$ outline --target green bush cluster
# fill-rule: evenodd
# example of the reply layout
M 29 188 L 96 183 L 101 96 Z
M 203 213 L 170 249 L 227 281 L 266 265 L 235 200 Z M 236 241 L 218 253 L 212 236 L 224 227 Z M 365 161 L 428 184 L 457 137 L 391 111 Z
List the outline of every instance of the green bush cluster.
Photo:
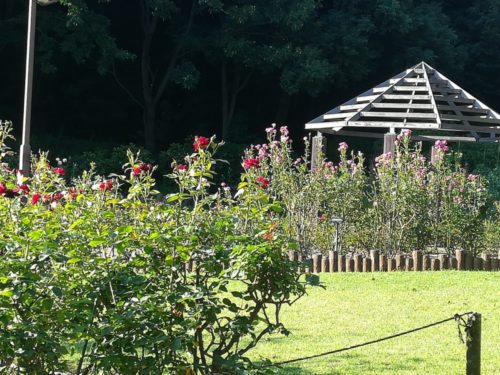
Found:
M 293 247 L 279 228 L 283 211 L 282 204 L 273 199 L 263 185 L 253 179 L 254 167 L 242 174 L 238 194 L 234 197 L 225 185 L 217 189 L 212 183 L 214 165 L 220 162 L 213 158 L 220 145 L 212 138 L 196 137 L 193 151 L 181 163 L 173 162 L 173 172 L 168 176 L 177 186 L 177 192 L 158 200 L 153 176 L 156 167 L 140 160 L 129 150 L 123 173 L 102 178 L 92 168 L 68 183 L 62 166 L 50 166 L 45 153 L 34 159 L 30 178 L 23 178 L 1 160 L 0 177 L 0 373 L 50 374 L 61 373 L 88 374 L 222 374 L 269 373 L 247 359 L 246 353 L 269 333 L 289 333 L 280 320 L 280 309 L 285 304 L 291 304 L 305 293 L 305 282 L 299 281 L 298 265 L 284 256 L 284 250 Z M 11 152 L 5 144 L 9 137 L 9 126 L 0 128 L 0 160 Z

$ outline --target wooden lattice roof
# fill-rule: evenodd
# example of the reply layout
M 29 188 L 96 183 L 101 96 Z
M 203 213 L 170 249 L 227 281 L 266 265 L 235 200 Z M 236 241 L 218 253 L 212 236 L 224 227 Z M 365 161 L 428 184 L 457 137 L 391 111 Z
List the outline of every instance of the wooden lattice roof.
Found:
M 445 139 L 451 141 L 483 141 L 491 142 L 500 141 L 500 115 L 474 97 L 426 63 L 422 62 L 395 76 L 306 124 L 306 129 L 334 134 L 382 138 L 384 133 L 399 128 L 421 129 L 415 139 L 424 140 Z

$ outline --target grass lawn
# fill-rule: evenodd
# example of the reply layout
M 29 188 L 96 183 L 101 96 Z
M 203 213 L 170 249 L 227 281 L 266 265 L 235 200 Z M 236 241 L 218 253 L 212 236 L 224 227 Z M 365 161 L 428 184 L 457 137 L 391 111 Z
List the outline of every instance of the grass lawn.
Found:
M 444 319 L 458 313 L 474 311 L 482 313 L 482 374 L 500 374 L 500 273 L 447 271 L 443 272 L 346 273 L 321 274 L 320 278 L 326 289 L 312 288 L 308 295 L 283 311 L 283 322 L 293 333 L 288 337 L 274 335 L 263 340 L 250 354 L 255 359 L 263 357 L 276 362 L 319 353 L 367 341 Z M 279 374 L 465 374 L 465 345 L 460 342 L 456 323 L 452 321 L 447 323 L 408 335 L 354 350 L 284 366 Z

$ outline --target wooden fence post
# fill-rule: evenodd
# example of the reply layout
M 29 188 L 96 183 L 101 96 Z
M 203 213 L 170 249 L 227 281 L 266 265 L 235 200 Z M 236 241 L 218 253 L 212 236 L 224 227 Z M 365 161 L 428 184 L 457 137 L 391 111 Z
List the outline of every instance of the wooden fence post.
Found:
M 338 258 L 338 252 L 336 251 L 329 251 L 329 268 L 330 272 L 337 272 L 338 264 L 337 266 Z
M 431 261 L 431 271 L 436 271 L 440 270 L 440 259 L 436 258 L 432 258 Z
M 346 264 L 345 269 L 346 267 L 346 272 L 354 272 L 354 262 L 353 255 L 348 255 L 347 257 L 346 255 L 345 264 Z
M 425 271 L 429 271 L 430 269 L 430 259 L 429 255 L 425 254 L 424 256 L 423 254 L 422 270 Z
M 299 268 L 299 273 L 305 272 L 304 271 L 302 264 L 303 260 L 303 255 L 299 254 L 298 257 L 298 261 L 300 265 Z
M 371 272 L 371 258 L 367 257 L 364 257 L 363 259 L 362 272 Z
M 321 272 L 325 273 L 329 272 L 329 258 L 327 256 L 323 256 L 322 258 L 321 267 Z
M 422 271 L 423 269 L 423 256 L 422 251 L 418 250 L 414 250 L 416 251 L 413 251 L 413 260 L 414 270 L 417 271 Z
M 473 313 L 468 322 L 470 326 L 467 331 L 467 337 L 466 344 L 467 348 L 466 357 L 467 364 L 466 365 L 466 375 L 480 375 L 481 361 L 481 314 L 477 313 Z
M 412 270 L 414 265 L 413 264 L 413 259 L 411 257 L 407 257 L 406 259 L 405 268 L 406 271 L 410 271 Z
M 387 261 L 387 268 L 388 272 L 395 271 L 396 269 L 396 260 L 393 258 L 389 258 Z
M 386 255 L 382 254 L 379 257 L 379 270 L 382 272 L 387 272 L 387 259 Z
M 345 256 L 339 254 L 338 257 L 338 272 L 345 272 Z
M 483 263 L 484 271 L 491 271 L 491 258 L 489 254 L 483 253 L 482 257 L 483 259 Z
M 321 272 L 321 262 L 322 258 L 321 254 L 314 254 L 313 257 L 313 273 L 317 273 Z
M 457 270 L 462 271 L 465 269 L 465 259 L 464 255 L 465 255 L 463 250 L 456 250 L 455 255 L 457 262 Z
M 451 257 L 450 262 L 450 268 L 456 270 L 458 270 L 458 262 L 456 257 Z
M 497 271 L 499 267 L 499 259 L 495 258 L 492 258 L 491 261 L 491 270 L 493 271 Z
M 405 258 L 403 254 L 398 253 L 396 256 L 395 260 L 396 262 L 396 269 L 399 270 L 404 270 L 405 268 Z
M 354 272 L 362 272 L 362 255 L 360 254 L 355 254 L 354 257 Z
M 372 272 L 380 271 L 379 270 L 379 251 L 377 250 L 372 250 L 370 251 L 372 267 Z
M 440 254 L 438 258 L 439 258 L 440 264 L 440 269 L 443 270 L 448 269 L 449 267 L 449 263 L 448 256 L 445 254 Z

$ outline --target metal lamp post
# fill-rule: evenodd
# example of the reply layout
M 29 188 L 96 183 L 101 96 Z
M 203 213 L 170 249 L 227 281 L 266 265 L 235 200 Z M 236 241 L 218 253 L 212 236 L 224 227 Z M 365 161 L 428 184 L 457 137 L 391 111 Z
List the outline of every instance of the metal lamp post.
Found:
M 343 220 L 339 217 L 334 216 L 331 220 L 335 225 L 336 229 L 335 236 L 335 251 L 339 252 L 339 230 L 341 223 L 342 225 Z
M 27 176 L 30 174 L 31 152 L 30 139 L 31 121 L 32 99 L 33 74 L 36 20 L 36 14 L 37 0 L 29 0 L 28 32 L 27 43 L 27 50 L 24 97 L 23 125 L 22 132 L 22 142 L 20 148 L 20 154 L 18 179 L 22 180 L 23 175 Z M 58 2 L 58 0 L 40 0 L 37 2 L 41 5 L 49 5 Z

